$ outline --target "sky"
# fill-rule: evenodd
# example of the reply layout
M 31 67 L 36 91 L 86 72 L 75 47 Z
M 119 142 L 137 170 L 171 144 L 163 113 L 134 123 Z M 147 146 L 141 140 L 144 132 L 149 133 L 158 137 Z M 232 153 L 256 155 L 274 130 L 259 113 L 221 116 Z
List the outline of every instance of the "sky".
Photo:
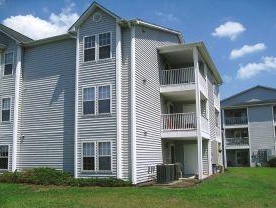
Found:
M 224 81 L 221 87 L 221 98 L 223 99 L 239 92 L 257 85 L 261 85 L 276 88 L 276 1 L 272 0 L 195 0 L 191 1 L 185 0 L 141 0 L 137 1 L 125 0 L 99 0 L 98 3 L 125 19 L 131 19 L 138 18 L 153 23 L 174 29 L 182 32 L 185 42 L 189 42 L 204 41 L 207 48 Z M 0 22 L 5 25 L 14 29 L 34 39 L 39 39 L 65 33 L 67 30 L 76 20 L 89 6 L 93 1 L 87 0 L 0 0 Z

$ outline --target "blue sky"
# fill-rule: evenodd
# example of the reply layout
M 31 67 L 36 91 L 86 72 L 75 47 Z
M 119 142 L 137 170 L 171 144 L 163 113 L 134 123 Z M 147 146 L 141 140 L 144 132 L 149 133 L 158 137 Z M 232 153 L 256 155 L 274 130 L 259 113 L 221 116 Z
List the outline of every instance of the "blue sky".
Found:
M 181 31 L 186 42 L 204 41 L 224 81 L 221 90 L 221 97 L 224 98 L 241 91 L 256 85 L 263 85 L 276 88 L 276 1 L 272 0 L 234 0 L 230 1 L 214 0 L 170 0 L 166 1 L 154 0 L 141 0 L 137 1 L 121 0 L 99 0 L 98 2 L 108 9 L 120 16 L 127 19 L 139 18 L 153 23 L 158 24 Z M 36 39 L 66 32 L 66 29 L 74 22 L 77 17 L 85 11 L 92 2 L 88 0 L 39 0 L 0 0 L 0 22 L 11 27 L 24 34 Z

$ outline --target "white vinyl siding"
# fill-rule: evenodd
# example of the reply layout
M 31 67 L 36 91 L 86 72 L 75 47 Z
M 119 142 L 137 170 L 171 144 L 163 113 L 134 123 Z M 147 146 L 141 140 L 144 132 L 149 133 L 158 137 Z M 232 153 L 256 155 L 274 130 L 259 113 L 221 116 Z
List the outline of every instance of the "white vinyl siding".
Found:
M 10 113 L 11 103 L 11 99 L 9 98 L 3 98 L 2 101 L 2 108 L 1 115 L 2 121 L 6 122 L 9 121 L 10 121 Z

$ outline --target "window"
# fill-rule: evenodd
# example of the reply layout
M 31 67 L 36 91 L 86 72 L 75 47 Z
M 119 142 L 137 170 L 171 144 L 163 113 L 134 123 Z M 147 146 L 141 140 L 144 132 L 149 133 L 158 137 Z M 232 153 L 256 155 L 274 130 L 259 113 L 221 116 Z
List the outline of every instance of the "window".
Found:
M 4 71 L 4 76 L 7 75 L 12 75 L 13 69 L 13 52 L 9 53 L 6 53 L 5 56 Z
M 98 89 L 98 112 L 99 114 L 106 113 L 110 113 L 110 86 L 108 85 L 106 86 L 99 86 Z
M 99 170 L 111 170 L 111 142 L 98 142 L 98 151 L 99 159 L 98 157 L 99 165 Z
M 83 113 L 84 115 L 89 114 L 95 114 L 95 87 L 90 87 L 92 88 L 84 88 L 83 91 Z
M 83 143 L 83 156 L 82 160 L 83 170 L 87 171 L 91 171 L 95 170 L 95 147 L 94 143 L 90 143 L 92 142 L 88 143 Z
M 0 169 L 4 170 L 8 169 L 8 145 L 0 145 Z
M 102 33 L 104 34 L 99 34 L 99 59 L 103 59 L 110 58 L 110 53 L 111 49 L 110 44 L 110 35 L 111 37 L 110 33 Z
M 90 61 L 96 60 L 95 59 L 95 35 L 93 36 L 89 36 L 84 38 L 84 60 L 85 62 Z
M 10 98 L 3 98 L 2 101 L 2 121 L 10 121 Z

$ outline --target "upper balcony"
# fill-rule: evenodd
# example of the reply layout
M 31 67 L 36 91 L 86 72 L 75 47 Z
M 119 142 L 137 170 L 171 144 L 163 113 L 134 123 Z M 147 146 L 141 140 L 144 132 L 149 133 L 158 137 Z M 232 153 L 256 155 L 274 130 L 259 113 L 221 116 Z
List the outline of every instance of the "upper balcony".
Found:
M 169 101 L 167 105 L 162 102 L 162 111 L 167 113 L 161 114 L 161 137 L 164 138 L 184 138 L 182 139 L 189 138 L 195 138 L 197 135 L 197 119 L 196 108 L 195 103 L 185 102 L 187 103 L 181 102 L 175 102 L 173 103 Z M 206 105 L 204 105 L 205 101 L 201 101 L 203 105 L 202 106 L 200 118 L 201 118 L 201 131 L 203 137 L 209 138 L 209 123 L 206 117 Z
M 228 109 L 224 110 L 224 123 L 225 127 L 233 128 L 240 127 L 244 126 L 245 128 L 248 124 L 247 114 L 247 110 L 245 109 Z
M 249 143 L 248 130 L 247 128 L 237 128 L 235 129 L 226 129 L 225 132 L 225 143 L 226 149 L 238 149 L 247 148 L 249 147 Z
M 207 52 L 202 49 L 202 53 L 198 51 L 196 45 L 183 44 L 185 45 L 176 45 L 159 48 L 160 60 L 160 90 L 161 94 L 165 94 L 172 93 L 176 96 L 182 95 L 183 97 L 183 92 L 188 93 L 192 93 L 192 91 L 196 91 L 196 84 L 198 81 L 198 86 L 201 93 L 206 97 L 208 97 L 207 80 L 207 76 L 208 70 L 210 70 L 207 59 L 201 54 Z M 196 73 L 196 69 L 198 70 Z

